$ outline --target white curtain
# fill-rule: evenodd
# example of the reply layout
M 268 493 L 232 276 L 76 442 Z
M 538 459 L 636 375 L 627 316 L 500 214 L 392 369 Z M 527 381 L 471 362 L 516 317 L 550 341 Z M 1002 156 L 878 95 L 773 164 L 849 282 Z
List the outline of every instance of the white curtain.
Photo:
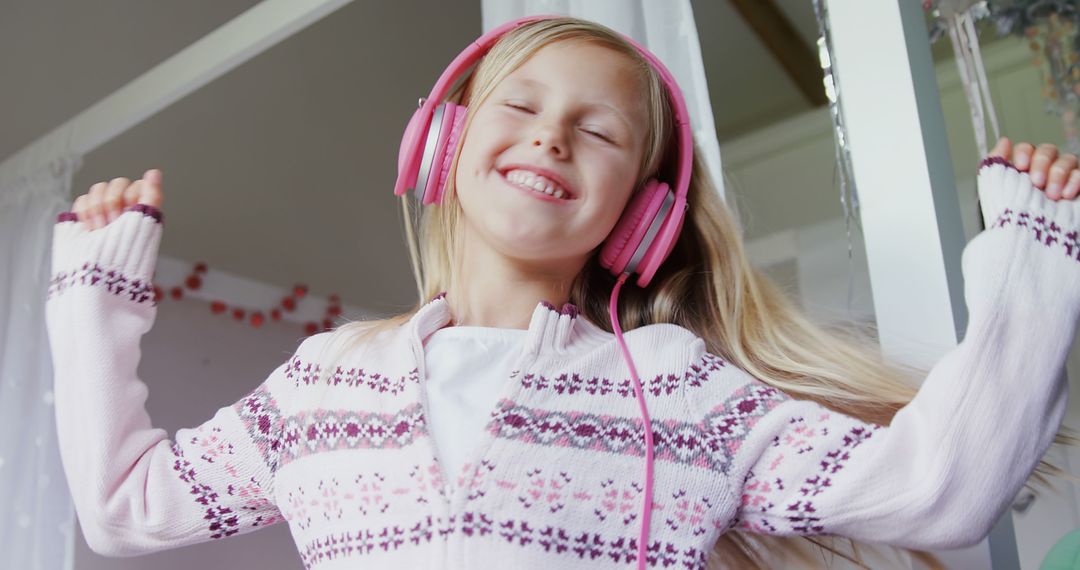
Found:
M 70 208 L 72 175 L 82 163 L 81 157 L 68 154 L 63 148 L 42 148 L 47 142 L 30 147 L 0 167 L 0 568 L 26 570 L 71 570 L 74 560 L 74 511 L 58 453 L 52 394 L 53 373 L 43 309 L 50 276 L 52 233 L 57 214 Z
M 629 36 L 655 54 L 674 75 L 684 93 L 695 139 L 715 186 L 724 198 L 725 192 L 721 170 L 720 154 L 695 21 L 689 0 L 482 0 L 482 27 L 485 32 L 504 22 L 528 15 L 549 14 L 567 15 L 597 22 Z

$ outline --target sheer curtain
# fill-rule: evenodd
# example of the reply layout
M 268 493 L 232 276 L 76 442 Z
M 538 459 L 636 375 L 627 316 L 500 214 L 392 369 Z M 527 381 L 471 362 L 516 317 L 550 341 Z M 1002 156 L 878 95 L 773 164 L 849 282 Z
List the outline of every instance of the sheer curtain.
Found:
M 50 274 L 52 231 L 57 214 L 69 208 L 73 173 L 81 164 L 81 158 L 39 143 L 0 165 L 0 568 L 26 570 L 71 570 L 74 560 L 74 512 L 58 452 L 52 396 L 53 371 L 44 319 L 44 307 Z
M 689 0 L 482 0 L 482 26 L 485 33 L 503 22 L 528 15 L 541 14 L 562 14 L 598 22 L 629 36 L 655 54 L 674 75 L 684 93 L 692 125 L 694 137 L 717 189 L 724 198 L 725 192 L 721 170 L 720 153 L 695 21 Z

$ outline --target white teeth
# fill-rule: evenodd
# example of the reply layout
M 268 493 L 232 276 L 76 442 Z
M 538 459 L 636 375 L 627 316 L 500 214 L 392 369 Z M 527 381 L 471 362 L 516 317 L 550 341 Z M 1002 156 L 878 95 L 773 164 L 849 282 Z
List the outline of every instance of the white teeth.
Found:
M 560 199 L 568 198 L 569 194 L 556 183 L 542 176 L 538 175 L 526 170 L 516 169 L 506 173 L 505 178 L 511 182 L 532 190 L 550 195 Z

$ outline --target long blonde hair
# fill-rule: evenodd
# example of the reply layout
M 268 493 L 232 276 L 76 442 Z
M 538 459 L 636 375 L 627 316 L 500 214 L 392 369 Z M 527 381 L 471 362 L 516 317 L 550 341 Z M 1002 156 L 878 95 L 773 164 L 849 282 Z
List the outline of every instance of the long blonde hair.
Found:
M 703 338 L 708 350 L 794 398 L 809 400 L 866 422 L 888 425 L 897 411 L 913 399 L 918 381 L 926 372 L 883 360 L 873 326 L 849 322 L 815 323 L 777 286 L 750 264 L 735 221 L 710 179 L 695 147 L 687 218 L 673 250 L 647 288 L 625 288 L 621 294 L 618 318 L 624 331 L 654 323 L 675 323 Z M 647 148 L 642 158 L 639 183 L 651 176 L 672 181 L 672 173 L 663 169 L 671 163 L 672 115 L 667 92 L 658 74 L 639 52 L 616 32 L 595 23 L 572 18 L 557 18 L 526 24 L 503 36 L 449 99 L 469 106 L 464 127 L 466 133 L 476 109 L 502 79 L 546 45 L 560 41 L 588 42 L 610 48 L 626 56 L 640 72 L 650 114 Z M 406 323 L 426 301 L 458 283 L 455 260 L 460 259 L 461 208 L 453 188 L 460 146 L 456 150 L 441 207 L 425 208 L 417 218 L 406 196 L 401 199 L 405 231 L 418 293 L 418 303 L 408 312 L 387 319 L 346 323 L 334 329 L 323 348 L 339 347 L 320 373 L 320 385 L 326 386 L 342 355 L 357 352 L 370 337 Z M 770 537 L 730 531 L 721 536 L 710 559 L 710 566 L 766 570 L 769 566 L 765 553 L 781 553 L 810 562 L 800 546 L 810 543 L 822 553 L 829 551 L 867 569 L 854 540 L 837 537 Z M 609 331 L 608 300 L 616 279 L 600 266 L 594 254 L 572 284 L 569 301 L 577 305 L 586 318 Z M 1031 479 L 1049 487 L 1045 474 L 1080 480 L 1042 460 Z M 1078 445 L 1072 431 L 1063 426 L 1054 443 Z M 929 552 L 907 551 L 933 568 L 941 565 Z M 852 557 L 833 546 L 838 541 L 848 541 Z

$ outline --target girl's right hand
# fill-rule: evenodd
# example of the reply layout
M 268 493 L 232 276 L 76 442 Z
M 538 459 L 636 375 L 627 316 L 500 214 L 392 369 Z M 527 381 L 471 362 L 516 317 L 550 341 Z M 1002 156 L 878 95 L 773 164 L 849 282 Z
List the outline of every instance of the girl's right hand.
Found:
M 98 229 L 115 220 L 128 207 L 137 203 L 149 205 L 160 209 L 163 199 L 163 194 L 161 189 L 162 171 L 155 169 L 144 172 L 144 178 L 133 182 L 126 178 L 115 178 L 108 182 L 95 183 L 86 194 L 78 196 L 74 201 L 71 210 L 90 230 Z

